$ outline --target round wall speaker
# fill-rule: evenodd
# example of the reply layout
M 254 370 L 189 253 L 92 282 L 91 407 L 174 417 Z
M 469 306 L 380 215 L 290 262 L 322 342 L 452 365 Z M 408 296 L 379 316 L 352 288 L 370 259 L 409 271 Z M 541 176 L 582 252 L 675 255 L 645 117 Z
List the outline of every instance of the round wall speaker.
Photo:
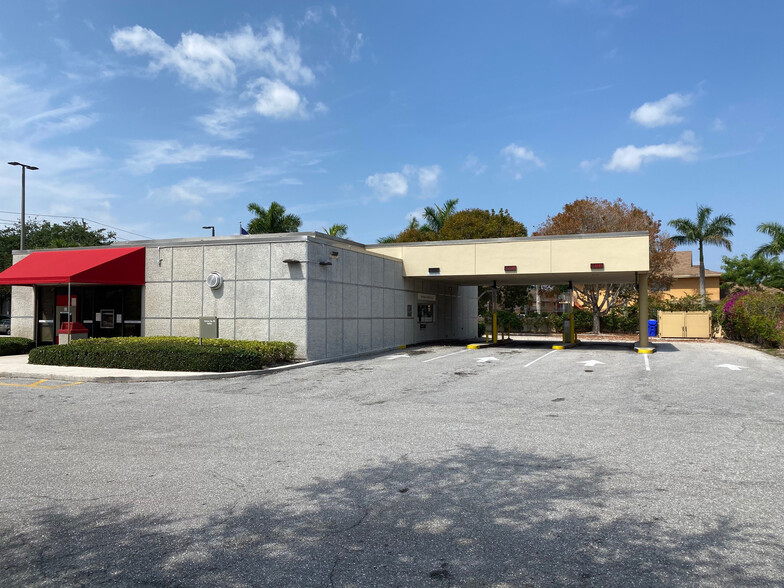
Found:
M 220 288 L 223 284 L 223 280 L 222 275 L 218 272 L 211 272 L 206 279 L 206 283 L 212 290 L 216 290 Z

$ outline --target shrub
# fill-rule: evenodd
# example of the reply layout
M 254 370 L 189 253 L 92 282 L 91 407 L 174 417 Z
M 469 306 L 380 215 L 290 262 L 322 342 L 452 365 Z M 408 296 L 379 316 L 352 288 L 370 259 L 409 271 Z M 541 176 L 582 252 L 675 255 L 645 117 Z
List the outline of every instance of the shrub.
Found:
M 30 339 L 19 337 L 4 337 L 0 339 L 0 356 L 27 354 L 34 346 L 34 342 Z
M 730 296 L 723 307 L 720 320 L 727 338 L 748 342 L 768 347 L 779 347 L 784 346 L 784 294 L 780 292 L 761 291 L 757 292 L 747 291 L 741 291 Z
M 201 346 L 197 337 L 131 337 L 126 338 L 103 338 L 76 340 L 67 345 L 40 347 L 30 351 L 29 361 L 32 364 L 172 371 L 201 371 L 222 372 L 261 369 L 268 366 L 292 360 L 297 346 L 289 342 L 238 341 L 219 339 L 204 339 Z
M 593 328 L 593 313 L 588 310 L 575 308 L 573 312 L 574 313 L 575 329 L 576 332 L 590 332 Z

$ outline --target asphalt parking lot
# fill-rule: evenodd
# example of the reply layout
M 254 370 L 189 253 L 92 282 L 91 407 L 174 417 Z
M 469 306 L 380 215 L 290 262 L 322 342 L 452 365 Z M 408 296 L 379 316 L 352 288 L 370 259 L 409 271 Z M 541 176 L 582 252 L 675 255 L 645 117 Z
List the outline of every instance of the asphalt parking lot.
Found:
M 207 381 L 115 384 L 0 379 L 0 586 L 77 586 L 97 584 L 159 586 L 777 586 L 784 584 L 784 361 L 750 349 L 718 343 L 663 343 L 655 355 L 636 355 L 627 344 L 591 344 L 560 352 L 531 342 L 520 346 L 473 350 L 455 346 L 428 346 L 259 376 Z

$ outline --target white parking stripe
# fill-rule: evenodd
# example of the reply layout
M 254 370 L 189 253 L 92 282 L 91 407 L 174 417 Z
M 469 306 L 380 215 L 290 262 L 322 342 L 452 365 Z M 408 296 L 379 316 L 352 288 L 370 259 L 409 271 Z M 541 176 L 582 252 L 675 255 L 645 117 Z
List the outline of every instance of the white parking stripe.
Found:
M 552 350 L 544 355 L 532 361 L 524 366 L 522 367 L 526 368 L 528 367 L 537 361 L 538 361 L 551 354 L 559 350 Z
M 433 361 L 447 357 L 462 353 L 468 351 L 468 349 L 464 349 L 462 350 L 433 358 L 425 360 L 421 363 L 425 363 Z
M 650 371 L 650 366 L 648 354 L 643 354 L 643 355 L 645 362 L 645 367 L 646 371 Z

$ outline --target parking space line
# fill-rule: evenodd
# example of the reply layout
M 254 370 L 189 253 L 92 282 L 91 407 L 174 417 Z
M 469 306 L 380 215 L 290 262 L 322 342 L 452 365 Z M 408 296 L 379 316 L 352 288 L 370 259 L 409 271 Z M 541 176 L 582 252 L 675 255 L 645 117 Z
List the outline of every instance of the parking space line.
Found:
M 43 385 L 44 381 L 45 382 L 51 381 L 46 379 L 42 379 L 35 382 L 28 384 L 9 383 L 5 382 L 0 382 L 0 386 L 17 387 L 41 388 L 46 389 L 53 389 L 72 386 L 81 384 L 84 382 L 74 382 L 62 384 L 54 385 Z
M 643 354 L 644 359 L 645 363 L 645 367 L 646 371 L 650 371 L 649 355 L 647 354 Z
M 528 367 L 534 363 L 547 356 L 559 350 L 551 350 L 551 351 L 540 357 L 523 366 L 523 368 L 527 368 Z
M 467 349 L 463 349 L 463 350 L 436 357 L 425 360 L 421 363 L 425 363 L 433 361 L 465 352 L 469 350 Z

